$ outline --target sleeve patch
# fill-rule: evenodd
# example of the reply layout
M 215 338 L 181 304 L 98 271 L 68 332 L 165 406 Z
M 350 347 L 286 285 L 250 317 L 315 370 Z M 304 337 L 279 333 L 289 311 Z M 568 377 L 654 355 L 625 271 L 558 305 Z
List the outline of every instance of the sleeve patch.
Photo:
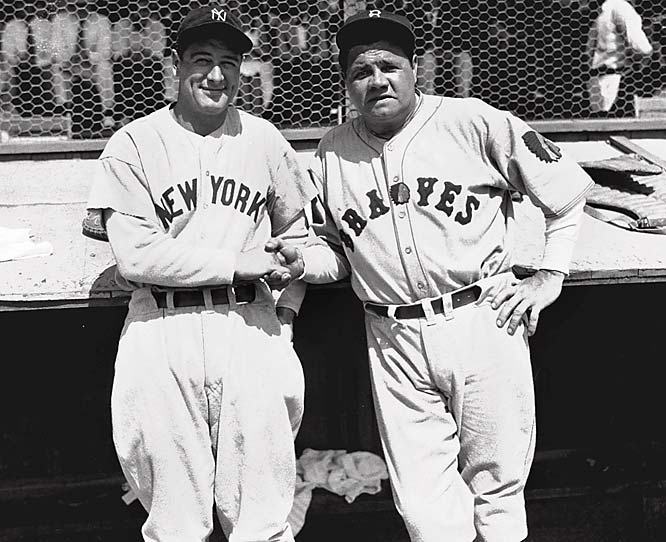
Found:
M 549 163 L 556 162 L 562 157 L 561 150 L 554 143 L 535 131 L 529 131 L 522 135 L 522 139 L 529 151 L 537 157 L 541 161 Z

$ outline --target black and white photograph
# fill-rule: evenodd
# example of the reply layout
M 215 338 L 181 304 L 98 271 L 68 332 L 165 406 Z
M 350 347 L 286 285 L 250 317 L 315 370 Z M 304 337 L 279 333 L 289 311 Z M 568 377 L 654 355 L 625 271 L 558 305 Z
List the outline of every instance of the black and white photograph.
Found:
M 666 98 L 666 0 L 0 0 L 0 542 L 662 542 L 666 540 L 666 433 L 663 368 L 666 358 Z

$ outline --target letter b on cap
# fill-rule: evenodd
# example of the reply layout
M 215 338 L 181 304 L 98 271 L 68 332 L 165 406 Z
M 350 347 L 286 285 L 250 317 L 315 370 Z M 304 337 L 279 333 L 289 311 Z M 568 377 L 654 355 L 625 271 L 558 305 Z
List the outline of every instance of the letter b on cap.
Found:
M 371 10 L 370 12 L 369 10 L 368 16 L 372 18 L 377 18 L 381 16 L 381 11 L 379 10 Z

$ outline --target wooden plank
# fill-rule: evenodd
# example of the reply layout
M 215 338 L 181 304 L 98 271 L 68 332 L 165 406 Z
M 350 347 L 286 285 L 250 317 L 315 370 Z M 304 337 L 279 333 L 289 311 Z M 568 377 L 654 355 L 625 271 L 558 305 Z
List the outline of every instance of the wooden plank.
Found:
M 666 161 L 658 156 L 648 151 L 634 141 L 632 141 L 626 137 L 622 136 L 611 136 L 609 139 L 610 143 L 617 148 L 627 153 L 633 153 L 641 156 L 650 162 L 661 167 L 666 172 Z
M 662 131 L 666 131 L 666 119 L 643 119 L 628 118 L 624 119 L 583 119 L 528 121 L 528 124 L 536 130 L 544 134 L 572 134 L 581 135 L 587 133 L 604 133 L 611 134 L 621 132 Z

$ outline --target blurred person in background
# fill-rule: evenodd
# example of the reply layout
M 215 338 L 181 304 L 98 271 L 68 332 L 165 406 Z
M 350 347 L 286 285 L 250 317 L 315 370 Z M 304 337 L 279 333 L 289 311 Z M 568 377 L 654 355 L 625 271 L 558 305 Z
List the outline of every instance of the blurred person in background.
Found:
M 119 18 L 114 27 L 113 53 L 114 57 L 113 67 L 115 96 L 114 120 L 117 126 L 122 126 L 135 119 L 146 115 L 155 111 L 167 103 L 165 94 L 164 53 L 166 46 L 166 30 L 159 16 L 158 6 L 146 0 L 140 0 L 127 6 L 128 16 Z
M 33 114 L 47 116 L 64 112 L 60 107 L 56 108 L 53 81 L 53 69 L 52 65 L 53 51 L 52 43 L 53 39 L 52 23 L 49 18 L 51 14 L 49 6 L 45 0 L 37 0 L 34 4 L 33 16 L 29 18 L 29 35 L 28 39 L 30 58 L 30 81 L 32 100 Z
M 1 49 L 3 62 L 1 90 L 4 102 L 6 99 L 6 106 L 9 110 L 22 115 L 29 115 L 30 100 L 28 85 L 23 82 L 29 61 L 28 42 L 29 28 L 27 22 L 27 14 L 26 7 L 23 1 L 14 2 L 13 10 L 7 9 L 7 20 L 1 36 Z
M 54 40 L 58 41 L 60 92 L 71 115 L 72 137 L 76 139 L 88 139 L 105 136 L 104 129 L 112 126 L 113 94 L 111 63 L 111 25 L 108 17 L 98 11 L 90 0 L 77 0 L 67 5 L 69 9 L 58 12 L 54 18 L 53 32 L 62 34 L 54 35 Z
M 635 68 L 626 76 L 625 84 L 631 88 L 635 88 L 639 95 L 645 97 L 657 96 L 662 98 L 666 97 L 666 91 L 663 78 L 666 73 L 666 2 L 643 4 L 642 16 L 644 31 L 654 49 L 651 56 L 633 67 Z M 651 117 L 654 113 L 648 113 Z M 636 112 L 640 117 L 640 112 Z
M 25 117 L 52 115 L 54 111 L 51 59 L 51 25 L 48 18 L 45 2 L 40 0 L 34 3 L 15 2 L 10 16 L 2 36 L 2 49 L 5 66 L 3 70 L 0 90 L 5 97 L 5 103 L 11 111 Z
M 56 0 L 55 5 L 57 10 L 52 20 L 52 41 L 53 53 L 54 87 L 56 101 L 62 107 L 67 108 L 72 96 L 71 89 L 71 75 L 72 59 L 77 52 L 77 44 L 79 40 L 79 22 L 76 12 L 76 3 L 65 0 Z
M 93 70 L 93 79 L 99 93 L 105 119 L 105 126 L 112 126 L 112 118 L 114 103 L 113 74 L 112 67 L 112 27 L 109 18 L 98 8 L 91 9 L 94 4 L 89 0 L 78 0 L 77 4 L 78 8 L 77 15 L 82 24 L 83 46 Z
M 241 22 L 247 29 L 247 33 L 253 44 L 253 49 L 243 57 L 240 70 L 240 86 L 237 101 L 237 105 L 242 109 L 254 115 L 264 116 L 271 105 L 275 88 L 274 79 L 274 68 L 272 60 L 270 41 L 271 35 L 270 16 L 265 2 L 248 2 L 245 12 L 241 14 Z
M 330 118 L 333 106 L 329 94 L 338 78 L 334 76 L 332 68 L 326 71 L 324 66 L 320 66 L 320 38 L 316 38 L 317 48 L 310 50 L 310 34 L 317 31 L 312 28 L 310 18 L 313 12 L 321 11 L 324 17 L 328 11 L 328 3 L 318 2 L 309 7 L 307 3 L 290 3 L 283 0 L 271 0 L 269 15 L 271 23 L 272 62 L 274 69 L 274 93 L 272 105 L 266 112 L 264 116 L 280 127 L 307 127 L 331 124 Z
M 636 58 L 648 58 L 653 53 L 653 48 L 643 29 L 641 17 L 629 0 L 604 0 L 589 33 L 587 51 L 591 70 L 587 88 L 592 116 L 609 117 L 634 117 L 633 95 L 625 81 L 627 72 L 631 70 Z

